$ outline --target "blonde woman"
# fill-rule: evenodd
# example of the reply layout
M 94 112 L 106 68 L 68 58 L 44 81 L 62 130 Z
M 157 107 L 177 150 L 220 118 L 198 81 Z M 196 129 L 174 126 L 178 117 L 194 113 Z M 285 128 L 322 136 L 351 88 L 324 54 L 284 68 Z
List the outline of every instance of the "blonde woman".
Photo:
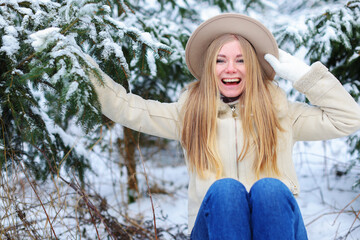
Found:
M 132 129 L 157 136 L 180 141 L 184 151 L 189 172 L 188 205 L 188 227 L 192 239 L 307 239 L 307 235 L 300 211 L 294 196 L 298 195 L 300 190 L 292 159 L 292 148 L 295 141 L 329 139 L 348 135 L 360 129 L 360 108 L 335 77 L 319 62 L 309 66 L 277 48 L 276 42 L 271 33 L 259 21 L 240 14 L 222 14 L 205 21 L 194 32 L 190 38 L 186 47 L 186 60 L 188 68 L 196 79 L 181 96 L 177 103 L 162 103 L 155 101 L 145 100 L 138 96 L 126 93 L 125 89 L 110 79 L 106 74 L 102 73 L 102 79 L 105 84 L 101 85 L 94 75 L 90 75 L 100 101 L 103 113 L 112 120 Z M 273 81 L 275 73 L 293 83 L 294 88 L 306 95 L 312 105 L 289 102 L 284 93 Z M 96 62 L 88 56 L 89 61 L 98 68 Z

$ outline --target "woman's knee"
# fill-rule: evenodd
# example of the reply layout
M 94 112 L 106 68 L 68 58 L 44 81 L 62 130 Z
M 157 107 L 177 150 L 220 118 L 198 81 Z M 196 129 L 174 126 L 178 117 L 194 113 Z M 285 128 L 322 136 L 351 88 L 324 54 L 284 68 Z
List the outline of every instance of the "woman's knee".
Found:
M 277 179 L 270 178 L 266 178 L 260 180 L 254 184 L 249 193 L 249 201 L 252 214 L 253 238 L 259 239 L 262 238 L 264 232 L 275 239 L 294 239 L 294 235 L 298 234 L 300 236 L 302 235 L 306 237 L 306 231 L 304 226 L 299 208 L 293 195 L 289 189 L 284 183 Z M 282 226 L 280 232 L 278 226 Z M 306 238 L 298 238 L 302 240 Z
M 270 209 L 277 209 L 280 211 L 287 209 L 291 212 L 295 211 L 297 204 L 295 199 L 293 195 L 289 189 L 284 183 L 277 179 L 271 178 L 265 178 L 256 182 L 251 189 L 249 195 L 249 202 L 252 209 L 256 209 L 264 212 L 269 211 L 273 211 Z
M 231 199 L 239 199 L 244 197 L 247 198 L 247 193 L 246 189 L 242 183 L 234 179 L 230 178 L 223 178 L 225 179 L 220 179 L 214 182 L 210 187 L 206 195 L 211 195 L 212 198 L 218 198 L 222 201 L 226 200 L 226 199 L 231 201 Z
M 250 195 L 253 199 L 253 197 L 258 200 L 263 199 L 266 201 L 280 199 L 287 199 L 293 197 L 292 193 L 289 189 L 284 183 L 277 179 L 273 178 L 265 178 L 257 181 L 252 187 L 250 191 Z

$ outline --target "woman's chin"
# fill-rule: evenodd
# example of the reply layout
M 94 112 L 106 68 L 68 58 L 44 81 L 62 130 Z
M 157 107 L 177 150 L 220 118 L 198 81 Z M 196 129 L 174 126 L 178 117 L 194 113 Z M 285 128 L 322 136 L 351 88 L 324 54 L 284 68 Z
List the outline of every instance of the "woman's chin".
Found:
M 232 98 L 239 97 L 243 91 L 221 91 L 221 94 L 226 97 L 228 98 Z

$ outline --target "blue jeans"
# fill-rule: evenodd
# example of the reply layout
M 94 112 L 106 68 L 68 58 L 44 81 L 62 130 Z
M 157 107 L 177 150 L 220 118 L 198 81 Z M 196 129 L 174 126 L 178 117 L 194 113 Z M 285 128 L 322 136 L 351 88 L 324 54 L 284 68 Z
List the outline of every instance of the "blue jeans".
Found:
M 213 240 L 217 239 L 222 240 L 248 240 L 252 239 L 257 240 L 271 239 L 292 240 L 292 239 L 301 240 L 307 239 L 307 235 L 303 220 L 297 203 L 293 195 L 286 185 L 279 180 L 271 178 L 265 178 L 256 182 L 248 193 L 243 184 L 236 180 L 229 178 L 224 178 L 216 181 L 209 189 L 202 203 L 196 219 L 196 221 L 191 233 L 191 240 L 205 240 L 209 239 Z

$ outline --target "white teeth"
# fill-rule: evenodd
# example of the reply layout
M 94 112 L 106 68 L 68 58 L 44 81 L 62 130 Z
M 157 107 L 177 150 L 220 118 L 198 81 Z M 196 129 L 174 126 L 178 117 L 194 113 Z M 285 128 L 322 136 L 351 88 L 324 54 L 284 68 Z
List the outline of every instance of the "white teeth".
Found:
M 222 81 L 226 83 L 231 82 L 237 82 L 241 80 L 239 79 L 223 79 Z

